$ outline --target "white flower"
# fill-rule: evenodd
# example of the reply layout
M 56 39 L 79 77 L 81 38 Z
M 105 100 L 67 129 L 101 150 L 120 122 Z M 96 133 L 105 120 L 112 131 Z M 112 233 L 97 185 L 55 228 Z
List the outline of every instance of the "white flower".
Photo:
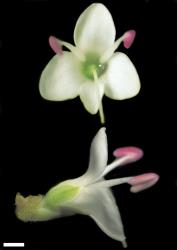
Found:
M 66 42 L 57 39 L 53 36 L 49 38 L 50 45 L 56 54 L 47 65 L 41 75 L 39 86 L 40 94 L 46 99 L 56 101 L 61 101 L 74 98 L 79 96 L 84 106 L 89 113 L 95 114 L 99 111 L 102 123 L 104 123 L 104 116 L 102 104 L 102 99 L 104 94 L 111 99 L 120 100 L 130 98 L 138 94 L 140 87 L 140 83 L 138 75 L 134 66 L 128 57 L 124 53 L 118 52 L 114 53 L 122 41 L 123 41 L 125 47 L 129 48 L 134 40 L 135 34 L 134 30 L 127 31 L 122 37 L 115 41 L 115 37 L 116 33 L 114 23 L 111 15 L 107 8 L 102 3 L 94 3 L 89 6 L 80 16 L 76 24 L 74 32 L 74 41 L 76 46 Z M 62 51 L 61 45 L 67 48 L 72 52 Z
M 120 214 L 110 187 L 124 183 L 132 184 L 131 191 L 133 192 L 137 192 L 147 188 L 156 183 L 159 177 L 154 173 L 149 173 L 133 177 L 127 177 L 109 180 L 105 180 L 104 176 L 116 167 L 135 161 L 141 158 L 143 154 L 142 150 L 134 147 L 119 148 L 112 153 L 117 157 L 110 165 L 107 165 L 108 152 L 107 147 L 107 139 L 105 129 L 101 128 L 93 140 L 91 145 L 89 166 L 88 169 L 84 175 L 78 178 L 65 181 L 60 183 L 49 190 L 45 196 L 40 195 L 36 196 L 29 196 L 25 198 L 18 193 L 16 197 L 16 214 L 18 218 L 24 221 L 43 221 L 65 216 L 72 215 L 78 213 L 90 216 L 107 235 L 116 240 L 121 241 L 124 247 L 127 246 Z

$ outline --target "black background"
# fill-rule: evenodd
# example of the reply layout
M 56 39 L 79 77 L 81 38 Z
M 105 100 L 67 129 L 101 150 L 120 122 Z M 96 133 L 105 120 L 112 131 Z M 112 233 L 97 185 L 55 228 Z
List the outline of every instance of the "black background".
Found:
M 25 0 L 19 3 L 1 2 L 1 35 L 0 48 L 2 65 L 0 90 L 1 102 L 1 164 L 0 168 L 1 188 L 1 232 L 0 241 L 1 247 L 3 242 L 25 242 L 27 249 L 83 249 L 87 247 L 93 249 L 122 249 L 121 243 L 113 240 L 105 235 L 89 217 L 78 215 L 47 222 L 37 223 L 24 223 L 16 219 L 14 212 L 14 199 L 17 191 L 24 195 L 44 193 L 52 186 L 63 180 L 77 177 L 85 172 L 88 165 L 89 151 L 91 140 L 100 127 L 99 115 L 92 116 L 84 110 L 79 98 L 64 102 L 50 102 L 41 98 L 38 89 L 38 82 L 42 70 L 54 54 L 48 44 L 48 37 L 52 35 L 69 42 L 73 42 L 73 32 L 76 20 L 84 9 L 94 2 L 90 0 L 62 1 L 32 0 Z M 112 14 L 117 32 L 117 37 L 121 36 L 126 30 L 133 29 L 137 30 L 137 36 L 133 45 L 128 51 L 121 45 L 118 50 L 126 53 L 135 65 L 140 77 L 142 86 L 140 94 L 134 98 L 123 101 L 114 101 L 104 97 L 103 101 L 106 118 L 106 124 L 109 146 L 109 161 L 113 160 L 112 152 L 117 147 L 133 145 L 142 148 L 145 154 L 143 159 L 120 170 L 113 171 L 108 177 L 128 176 L 152 171 L 158 173 L 161 177 L 159 183 L 151 189 L 138 194 L 131 194 L 127 185 L 113 188 L 121 213 L 127 238 L 129 249 L 157 249 L 176 250 L 177 246 L 175 233 L 177 208 L 175 204 L 177 187 L 176 162 L 176 126 L 175 122 L 176 112 L 176 65 L 177 51 L 176 47 L 177 15 L 177 1 L 158 1 L 106 0 L 101 2 L 105 4 Z

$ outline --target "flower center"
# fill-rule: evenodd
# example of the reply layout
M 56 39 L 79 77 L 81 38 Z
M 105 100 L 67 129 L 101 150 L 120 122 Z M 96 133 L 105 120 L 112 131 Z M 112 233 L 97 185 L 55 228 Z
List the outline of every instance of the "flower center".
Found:
M 82 63 L 82 72 L 86 78 L 91 79 L 89 80 L 94 80 L 94 72 L 96 72 L 97 76 L 98 77 L 99 77 L 105 72 L 106 68 L 106 64 L 101 64 L 99 58 L 96 56 L 91 55 L 87 55 L 86 59 L 87 60 Z

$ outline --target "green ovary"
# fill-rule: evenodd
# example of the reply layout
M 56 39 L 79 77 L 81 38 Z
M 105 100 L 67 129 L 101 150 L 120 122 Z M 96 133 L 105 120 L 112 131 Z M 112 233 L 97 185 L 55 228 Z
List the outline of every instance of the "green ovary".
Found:
M 81 68 L 82 66 L 82 72 L 84 76 L 90 80 L 94 80 L 94 72 L 96 72 L 97 76 L 98 77 L 99 77 L 104 73 L 106 69 L 106 65 L 105 64 L 101 64 L 98 57 L 96 56 L 90 56 L 90 55 L 85 58 L 87 58 L 85 62 L 83 62 Z
M 59 208 L 59 206 L 75 197 L 76 195 L 79 191 L 79 187 L 68 184 L 66 184 L 62 183 L 50 189 L 46 195 L 45 194 L 44 201 L 44 206 L 47 208 L 55 209 Z

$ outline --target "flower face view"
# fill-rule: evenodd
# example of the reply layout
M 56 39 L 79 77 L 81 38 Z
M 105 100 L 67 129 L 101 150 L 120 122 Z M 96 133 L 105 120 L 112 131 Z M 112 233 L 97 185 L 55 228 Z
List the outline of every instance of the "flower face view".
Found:
M 135 193 L 150 187 L 156 183 L 159 177 L 156 173 L 148 173 L 136 176 L 119 178 L 107 180 L 103 177 L 108 173 L 117 167 L 139 160 L 144 155 L 141 149 L 134 147 L 117 148 L 113 153 L 116 158 L 111 164 L 107 165 L 108 154 L 106 133 L 105 132 L 105 128 L 101 128 L 94 138 L 91 145 L 90 154 L 89 166 L 85 174 L 78 178 L 64 181 L 53 187 L 44 195 L 33 196 L 31 195 L 25 198 L 18 193 L 16 196 L 16 216 L 23 221 L 42 221 L 54 219 L 59 217 L 73 215 L 78 213 L 90 216 L 97 224 L 109 237 L 122 242 L 123 247 L 127 247 L 126 239 L 119 210 L 112 192 L 110 188 L 113 186 L 125 183 L 128 183 L 131 187 L 130 191 Z
M 40 94 L 44 99 L 55 101 L 62 101 L 75 98 L 75 97 L 79 96 L 86 110 L 92 114 L 100 113 L 101 122 L 104 123 L 104 114 L 102 104 L 102 99 L 104 94 L 111 99 L 121 100 L 133 97 L 138 94 L 140 87 L 140 83 L 138 75 L 134 66 L 128 57 L 123 53 L 115 51 L 122 41 L 125 48 L 129 48 L 133 42 L 135 35 L 135 31 L 133 30 L 128 31 L 115 41 L 116 32 L 113 20 L 111 15 L 107 8 L 101 3 L 92 4 L 82 13 L 77 21 L 74 32 L 74 38 L 75 46 L 69 43 L 59 40 L 52 36 L 49 39 L 49 44 L 56 54 L 50 61 L 42 72 L 39 85 Z M 62 46 L 67 48 L 71 51 L 63 51 Z

